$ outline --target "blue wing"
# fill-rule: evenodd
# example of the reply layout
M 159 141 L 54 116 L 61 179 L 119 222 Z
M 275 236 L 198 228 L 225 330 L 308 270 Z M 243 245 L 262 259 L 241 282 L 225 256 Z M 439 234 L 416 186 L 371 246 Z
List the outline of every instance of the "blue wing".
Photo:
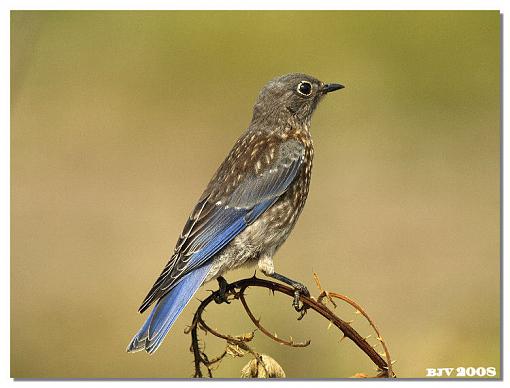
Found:
M 304 159 L 304 147 L 300 142 L 291 140 L 277 145 L 276 152 L 267 147 L 253 166 L 241 169 L 229 164 L 230 157 L 221 166 L 189 218 L 179 239 L 173 256 L 167 264 L 146 297 L 139 310 L 143 312 L 155 301 L 163 297 L 175 287 L 186 275 L 208 263 L 210 259 L 253 222 L 285 192 L 298 173 Z M 261 160 L 267 161 L 264 165 L 256 163 Z M 235 146 L 230 155 L 235 154 Z
M 196 254 L 190 263 L 195 264 L 194 270 L 181 271 L 179 279 L 172 285 L 170 290 L 160 298 L 144 324 L 128 345 L 127 352 L 134 352 L 145 350 L 149 353 L 155 352 L 161 344 L 163 340 L 177 318 L 206 278 L 212 263 L 211 261 L 207 262 L 207 259 L 220 249 L 222 245 L 229 241 L 233 236 L 266 209 L 268 205 L 267 201 L 256 206 L 247 214 L 243 217 L 235 221 L 222 233 L 218 234 L 217 238 Z M 157 291 L 161 292 L 164 287 L 158 287 Z M 201 262 L 205 263 L 200 266 L 195 263 Z
M 149 353 L 155 352 L 160 345 L 173 324 L 182 311 L 200 286 L 207 275 L 211 264 L 203 266 L 196 270 L 185 275 L 177 285 L 173 288 L 171 292 L 160 298 L 148 317 L 144 324 L 133 338 L 127 348 L 127 352 L 135 352 L 145 350 Z

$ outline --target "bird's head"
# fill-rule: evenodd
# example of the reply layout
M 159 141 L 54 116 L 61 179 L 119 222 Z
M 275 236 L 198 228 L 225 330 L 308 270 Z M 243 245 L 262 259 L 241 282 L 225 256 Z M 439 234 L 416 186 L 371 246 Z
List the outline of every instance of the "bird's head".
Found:
M 288 118 L 292 117 L 299 122 L 309 124 L 311 117 L 319 102 L 327 93 L 344 88 L 344 86 L 336 83 L 325 83 L 309 75 L 298 73 L 292 73 L 275 78 L 268 82 L 261 91 L 257 99 L 254 109 L 252 122 L 255 121 L 259 122 L 264 120 L 275 121 L 287 121 Z

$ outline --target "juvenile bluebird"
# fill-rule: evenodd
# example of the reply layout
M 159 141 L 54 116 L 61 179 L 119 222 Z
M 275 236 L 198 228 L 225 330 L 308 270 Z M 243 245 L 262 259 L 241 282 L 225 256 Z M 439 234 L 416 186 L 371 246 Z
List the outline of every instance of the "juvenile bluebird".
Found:
M 309 191 L 313 154 L 313 145 L 309 130 L 312 115 L 318 104 L 327 93 L 344 88 L 339 84 L 326 84 L 309 75 L 293 73 L 273 79 L 261 90 L 254 107 L 251 123 L 235 144 L 212 178 L 189 217 L 179 238 L 172 256 L 139 308 L 140 314 L 156 302 L 148 318 L 128 346 L 127 352 L 146 350 L 149 354 L 156 351 L 174 322 L 201 285 L 213 279 L 224 280 L 221 276 L 227 271 L 245 265 L 257 264 L 259 269 L 266 275 L 291 285 L 296 291 L 293 306 L 298 309 L 299 293 L 309 294 L 303 285 L 275 272 L 272 257 L 291 232 L 304 206 Z

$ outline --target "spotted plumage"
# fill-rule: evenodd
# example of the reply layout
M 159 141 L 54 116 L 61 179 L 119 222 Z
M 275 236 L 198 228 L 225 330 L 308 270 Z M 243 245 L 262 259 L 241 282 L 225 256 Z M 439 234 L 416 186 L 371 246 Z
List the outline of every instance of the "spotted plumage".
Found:
M 291 232 L 304 206 L 309 190 L 313 157 L 313 145 L 309 130 L 312 113 L 323 96 L 343 86 L 335 84 L 326 84 L 308 75 L 294 73 L 274 79 L 262 90 L 255 105 L 252 120 L 248 128 L 240 137 L 209 183 L 187 221 L 178 240 L 173 254 L 144 300 L 139 310 L 143 312 L 157 301 L 156 305 L 145 323 L 127 348 L 131 352 L 145 349 L 149 354 L 157 349 L 175 320 L 196 291 L 203 283 L 220 276 L 227 271 L 248 264 L 256 264 L 266 275 L 289 280 L 275 272 L 272 257 Z

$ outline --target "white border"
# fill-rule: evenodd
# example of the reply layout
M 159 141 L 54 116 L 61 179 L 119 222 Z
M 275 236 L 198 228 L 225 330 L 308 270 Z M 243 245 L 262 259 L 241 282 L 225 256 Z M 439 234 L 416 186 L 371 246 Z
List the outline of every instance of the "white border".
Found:
M 15 1 L 11 0 L 6 2 L 9 9 L 68 9 L 73 10 L 98 9 L 102 10 L 109 9 L 122 9 L 126 10 L 137 9 L 143 10 L 158 9 L 176 9 L 180 10 L 195 9 L 263 9 L 270 10 L 289 9 L 306 10 L 310 9 L 325 10 L 337 9 L 346 10 L 358 10 L 362 9 L 381 10 L 420 10 L 424 9 L 433 10 L 471 10 L 492 10 L 504 8 L 504 0 L 445 0 L 431 0 L 427 1 L 415 0 L 411 1 L 407 0 L 346 0 L 336 3 L 332 1 L 320 0 L 309 1 L 299 0 L 272 0 L 218 1 L 199 1 L 195 0 L 178 2 L 166 2 L 155 0 L 140 1 L 136 0 L 112 1 L 113 0 L 65 1 L 57 0 L 45 1 L 23 0 Z
M 374 10 L 498 10 L 509 16 L 509 1 L 483 0 L 430 0 L 426 1 L 416 0 L 396 1 L 370 0 L 345 0 L 337 3 L 322 0 L 306 1 L 299 0 L 289 1 L 264 0 L 230 1 L 188 1 L 176 3 L 157 1 L 136 1 L 132 0 L 116 1 L 103 0 L 49 1 L 1 1 L 0 47 L 1 51 L 0 72 L 4 81 L 0 89 L 2 129 L 1 133 L 0 172 L 3 184 L 1 192 L 1 205 L 2 215 L 0 223 L 1 230 L 2 264 L 3 268 L 0 272 L 0 297 L 2 301 L 1 330 L 4 336 L 3 346 L 0 351 L 1 385 L 15 384 L 10 377 L 10 328 L 9 324 L 10 310 L 10 269 L 9 265 L 10 251 L 10 129 L 9 88 L 5 85 L 9 85 L 10 9 L 62 9 L 79 10 L 134 9 L 138 10 L 161 9 L 258 9 L 276 10 L 278 9 L 357 10 L 369 9 Z M 102 386 L 124 384 L 145 384 L 149 381 L 40 381 L 17 383 L 30 386 L 35 384 L 64 386 L 77 384 L 88 386 L 92 384 Z M 510 179 L 508 133 L 503 139 L 504 161 L 504 189 L 505 195 L 504 220 L 508 221 L 509 214 L 508 191 L 508 183 Z M 264 383 L 283 384 L 293 388 L 305 387 L 311 384 L 344 384 L 358 383 L 372 385 L 378 382 L 292 381 L 273 381 Z M 400 386 L 431 384 L 443 386 L 447 384 L 451 386 L 466 383 L 461 381 L 443 381 L 431 380 L 426 382 L 408 381 L 399 381 Z M 505 20 L 504 37 L 504 63 L 508 64 L 509 18 Z M 504 78 L 504 112 L 508 112 L 508 74 Z M 508 287 L 504 287 L 505 308 L 503 317 L 508 327 Z M 167 381 L 161 383 L 179 387 L 190 384 L 197 384 L 201 382 Z M 239 384 L 243 384 L 237 381 L 209 381 L 213 386 Z M 507 353 L 503 358 L 504 362 L 503 375 L 508 381 L 509 365 Z M 504 266 L 503 279 L 510 279 L 509 263 Z M 504 333 L 504 349 L 509 349 L 508 333 Z M 509 241 L 509 227 L 503 229 L 504 233 L 504 241 Z M 483 385 L 494 384 L 494 380 L 474 383 Z M 265 382 L 253 382 L 249 384 L 260 384 Z

